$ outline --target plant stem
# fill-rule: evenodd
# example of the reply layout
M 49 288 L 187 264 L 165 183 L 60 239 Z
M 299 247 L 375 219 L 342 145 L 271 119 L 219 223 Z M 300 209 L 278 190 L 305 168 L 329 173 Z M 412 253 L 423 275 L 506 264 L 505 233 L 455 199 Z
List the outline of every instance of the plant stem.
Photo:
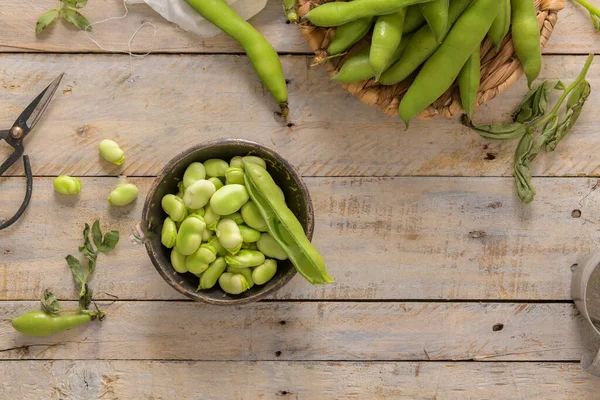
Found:
M 574 0 L 578 3 L 584 7 L 591 13 L 596 16 L 600 18 L 600 9 L 597 7 L 589 3 L 588 1 L 584 0 Z
M 586 62 L 583 68 L 577 78 L 568 86 L 566 88 L 561 96 L 551 111 L 542 119 L 532 126 L 532 129 L 536 129 L 543 125 L 554 116 L 557 114 L 562 104 L 572 90 L 576 87 L 585 79 L 594 58 L 594 54 L 590 53 L 587 58 Z

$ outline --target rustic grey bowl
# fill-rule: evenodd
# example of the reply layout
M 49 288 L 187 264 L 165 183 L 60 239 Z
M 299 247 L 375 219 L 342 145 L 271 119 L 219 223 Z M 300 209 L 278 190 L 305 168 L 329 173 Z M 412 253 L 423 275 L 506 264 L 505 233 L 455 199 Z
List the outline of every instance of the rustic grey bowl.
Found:
M 176 290 L 194 300 L 217 305 L 237 305 L 257 301 L 268 296 L 288 283 L 297 272 L 289 261 L 278 261 L 278 271 L 274 278 L 263 286 L 254 285 L 251 289 L 237 296 L 227 294 L 222 291 L 217 283 L 211 290 L 197 291 L 199 279 L 191 273 L 180 274 L 173 270 L 170 261 L 170 250 L 161 245 L 160 231 L 166 215 L 161 206 L 161 200 L 164 195 L 177 192 L 177 184 L 182 178 L 186 167 L 193 162 L 202 162 L 211 158 L 220 158 L 229 161 L 233 156 L 258 155 L 267 161 L 268 170 L 284 193 L 288 206 L 300 221 L 309 239 L 312 238 L 314 226 L 314 214 L 309 192 L 301 177 L 290 163 L 278 153 L 259 143 L 237 139 L 224 139 L 201 144 L 185 151 L 169 161 L 152 186 L 146 198 L 143 213 L 143 226 L 149 229 L 149 238 L 145 244 L 149 256 L 153 264 L 162 277 Z

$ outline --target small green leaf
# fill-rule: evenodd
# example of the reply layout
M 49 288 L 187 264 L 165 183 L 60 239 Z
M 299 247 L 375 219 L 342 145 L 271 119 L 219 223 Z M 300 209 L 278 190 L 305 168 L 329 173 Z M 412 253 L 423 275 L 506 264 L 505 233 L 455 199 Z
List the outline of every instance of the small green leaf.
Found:
M 527 132 L 527 126 L 517 122 L 505 124 L 481 125 L 474 125 L 469 117 L 466 114 L 461 117 L 461 123 L 466 126 L 472 129 L 485 139 L 502 140 L 513 140 L 521 137 Z
M 82 286 L 86 284 L 86 277 L 81 264 L 78 259 L 70 255 L 65 258 L 71 270 L 74 280 Z
M 112 231 L 110 232 L 109 232 L 105 235 L 102 243 L 102 247 L 99 247 L 99 250 L 104 253 L 107 253 L 114 249 L 119 241 L 120 235 L 119 231 Z
M 100 227 L 99 220 L 97 220 L 93 223 L 92 228 L 92 235 L 94 243 L 98 249 L 102 246 L 103 235 Z
M 82 291 L 83 293 L 79 300 L 79 306 L 80 310 L 84 310 L 88 308 L 92 300 L 93 296 L 93 290 L 86 284 L 85 284 Z
M 53 316 L 56 316 L 62 309 L 58 301 L 53 293 L 46 289 L 41 299 L 42 308 L 44 312 Z
M 36 34 L 40 34 L 58 15 L 60 10 L 54 9 L 51 10 L 43 14 L 38 20 L 36 24 Z
M 567 108 L 562 120 L 558 125 L 553 136 L 549 137 L 546 143 L 546 151 L 554 151 L 558 145 L 570 131 L 577 121 L 588 98 L 591 93 L 591 84 L 586 80 L 584 80 L 571 92 L 567 101 Z
M 595 30 L 600 31 L 600 17 L 594 14 L 590 11 L 590 16 L 592 20 Z
M 87 4 L 88 0 L 61 0 L 65 5 L 79 9 L 79 8 L 83 8 Z
M 91 32 L 91 27 L 88 29 L 90 24 L 88 20 L 80 13 L 76 10 L 71 8 L 62 8 L 60 11 L 61 16 L 66 20 L 74 25 L 78 28 L 82 30 L 90 30 Z
M 545 81 L 537 87 L 530 91 L 525 98 L 517 108 L 513 114 L 513 120 L 518 123 L 529 124 L 533 122 L 544 115 L 548 105 L 550 93 L 554 90 L 564 90 L 564 84 L 558 80 L 551 81 Z

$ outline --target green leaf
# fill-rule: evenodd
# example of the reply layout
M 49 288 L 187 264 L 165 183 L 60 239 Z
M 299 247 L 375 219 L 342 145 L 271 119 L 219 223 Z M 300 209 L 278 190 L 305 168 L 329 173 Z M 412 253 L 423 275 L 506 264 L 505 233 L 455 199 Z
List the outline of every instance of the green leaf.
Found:
M 523 203 L 528 204 L 533 201 L 535 194 L 535 189 L 531 182 L 531 163 L 535 157 L 535 155 L 532 156 L 533 140 L 533 133 L 528 129 L 526 133 L 521 139 L 516 149 L 514 165 L 514 175 L 517 188 L 517 192 L 520 199 Z
M 42 308 L 44 312 L 53 316 L 56 316 L 62 309 L 58 301 L 53 293 L 46 289 L 41 299 Z
M 61 0 L 65 5 L 79 9 L 79 8 L 83 8 L 87 4 L 88 0 Z
M 49 24 L 53 22 L 55 18 L 59 15 L 59 10 L 55 9 L 53 9 L 43 14 L 38 20 L 36 24 L 36 34 L 40 34 Z
M 527 126 L 521 123 L 516 122 L 512 123 L 504 124 L 480 125 L 474 125 L 469 117 L 466 114 L 461 117 L 461 123 L 466 126 L 472 129 L 485 139 L 502 140 L 513 140 L 521 137 L 527 132 Z
M 571 92 L 567 101 L 567 108 L 564 116 L 562 120 L 558 125 L 553 135 L 549 137 L 546 143 L 546 151 L 554 151 L 558 145 L 570 131 L 577 121 L 588 98 L 591 93 L 591 84 L 586 80 L 584 80 Z
M 82 30 L 87 30 L 91 31 L 91 27 L 89 27 L 90 23 L 83 15 L 76 10 L 71 8 L 62 8 L 60 11 L 61 16 L 66 20 L 74 25 L 78 28 Z
M 84 294 L 80 297 L 79 302 L 79 306 L 80 310 L 84 310 L 88 308 L 92 300 L 93 296 L 93 290 L 86 284 L 85 284 L 82 291 Z
M 104 237 L 101 248 L 99 246 L 99 250 L 104 253 L 107 253 L 114 249 L 119 241 L 120 235 L 119 231 L 112 231 L 107 233 Z
M 70 255 L 65 258 L 71 270 L 74 280 L 81 286 L 85 285 L 87 278 L 82 266 L 78 259 L 71 255 Z
M 600 31 L 600 17 L 594 14 L 590 11 L 590 16 L 592 20 L 595 30 Z
M 102 246 L 103 235 L 101 230 L 100 227 L 99 220 L 97 220 L 93 223 L 92 228 L 92 235 L 94 243 L 98 249 Z
M 565 88 L 564 84 L 558 80 L 554 80 L 552 81 L 545 81 L 537 87 L 530 91 L 525 98 L 517 108 L 513 114 L 513 120 L 518 123 L 529 124 L 533 122 L 544 115 L 548 105 L 550 93 L 554 90 L 564 90 Z

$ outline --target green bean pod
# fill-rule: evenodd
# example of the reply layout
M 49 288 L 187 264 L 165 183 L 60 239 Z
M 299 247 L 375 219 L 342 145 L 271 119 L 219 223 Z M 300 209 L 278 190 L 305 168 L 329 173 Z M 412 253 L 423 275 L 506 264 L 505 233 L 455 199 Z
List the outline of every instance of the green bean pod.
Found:
M 241 44 L 259 76 L 280 106 L 282 113 L 286 118 L 289 112 L 287 88 L 282 66 L 278 54 L 270 44 L 255 28 L 242 18 L 223 0 L 184 0 L 204 18 L 218 27 Z
M 403 26 L 403 34 L 413 33 L 420 28 L 426 23 L 425 19 L 420 9 L 420 5 L 416 4 L 418 5 L 413 5 L 406 8 L 406 14 Z
M 14 329 L 23 334 L 30 336 L 34 336 L 41 337 L 63 332 L 90 322 L 97 317 L 90 314 L 79 313 L 75 314 L 57 316 L 53 316 L 42 311 L 32 311 L 10 320 Z
M 499 51 L 502 42 L 505 37 L 508 33 L 510 29 L 511 21 L 511 0 L 500 0 L 501 4 L 499 13 L 492 25 L 488 34 L 490 38 L 495 45 L 497 51 Z
M 426 62 L 400 103 L 399 110 L 399 115 L 408 127 L 410 121 L 442 95 L 452 84 L 458 76 L 462 68 L 469 58 L 480 45 L 497 15 L 499 10 L 499 2 L 495 0 L 476 0 L 457 21 L 442 44 Z
M 431 29 L 426 25 L 419 29 L 413 36 L 407 46 L 402 58 L 385 71 L 379 79 L 379 83 L 385 85 L 391 85 L 399 83 L 408 77 L 440 47 L 440 43 L 437 40 Z M 474 0 L 455 0 L 450 4 L 448 22 L 450 28 Z
M 215 285 L 222 273 L 224 273 L 227 267 L 224 257 L 219 257 L 213 262 L 212 262 L 202 275 L 199 282 L 198 290 L 202 290 L 211 289 Z
M 306 236 L 303 227 L 295 216 L 278 194 L 277 186 L 270 174 L 264 169 L 257 165 L 247 164 L 246 169 L 245 182 L 251 197 L 267 224 L 269 232 L 284 250 L 289 257 L 298 272 L 312 284 L 331 283 L 335 281 L 329 274 L 326 269 L 325 262 L 322 257 Z
M 228 272 L 224 272 L 219 278 L 218 282 L 223 291 L 227 293 L 235 295 L 240 294 L 249 289 L 249 285 L 244 276 L 240 274 L 233 274 Z
M 267 259 L 264 263 L 259 266 L 255 267 L 252 271 L 252 278 L 254 283 L 258 285 L 264 285 L 274 277 L 277 272 L 277 263 L 275 260 Z
M 521 63 L 527 79 L 529 88 L 541 72 L 542 64 L 542 57 L 540 41 L 540 31 L 537 19 L 537 12 L 534 4 L 534 0 L 511 0 L 512 41 L 518 58 Z
M 336 28 L 334 37 L 327 49 L 328 55 L 336 55 L 345 51 L 364 37 L 369 31 L 372 25 L 374 17 L 367 17 L 365 18 L 361 18 L 347 23 Z
M 248 284 L 248 289 L 250 289 L 254 286 L 254 282 L 252 276 L 252 271 L 249 267 L 243 268 L 235 268 L 231 266 L 227 266 L 227 272 L 230 273 L 235 274 L 239 274 L 243 275 L 246 280 Z
M 441 43 L 447 32 L 449 7 L 449 0 L 433 0 L 431 2 L 420 4 L 421 11 L 428 25 L 431 29 L 438 43 Z
M 314 25 L 322 27 L 329 27 L 340 26 L 349 22 L 362 18 L 389 14 L 397 11 L 407 6 L 426 2 L 432 0 L 359 0 L 361 1 L 343 2 L 332 2 L 323 4 L 309 11 L 304 17 Z
M 404 20 L 407 12 L 404 8 L 391 14 L 379 16 L 376 21 L 373 32 L 370 50 L 370 62 L 377 78 L 386 70 L 395 51 L 401 43 L 402 39 Z
M 470 117 L 475 107 L 480 84 L 480 49 L 478 48 L 469 58 L 461 70 L 458 78 L 461 101 L 465 113 Z

